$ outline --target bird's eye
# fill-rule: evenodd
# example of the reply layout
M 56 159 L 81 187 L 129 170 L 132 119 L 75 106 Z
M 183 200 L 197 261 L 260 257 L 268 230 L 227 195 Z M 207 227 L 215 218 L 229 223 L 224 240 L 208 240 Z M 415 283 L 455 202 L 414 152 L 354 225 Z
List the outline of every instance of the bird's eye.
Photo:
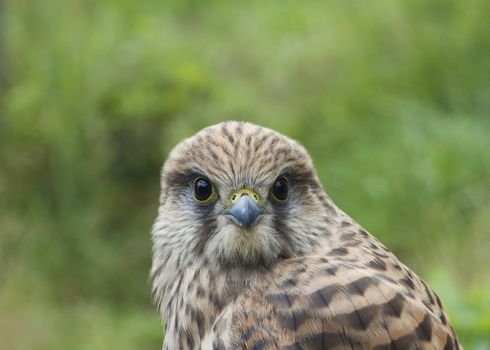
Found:
M 288 197 L 288 182 L 286 178 L 282 177 L 279 177 L 274 183 L 271 190 L 272 194 L 275 198 L 276 199 L 280 201 L 285 201 Z
M 201 203 L 209 203 L 213 200 L 214 194 L 214 189 L 212 185 L 209 180 L 202 178 L 199 177 L 194 180 L 193 186 L 194 190 L 194 196 L 197 201 Z

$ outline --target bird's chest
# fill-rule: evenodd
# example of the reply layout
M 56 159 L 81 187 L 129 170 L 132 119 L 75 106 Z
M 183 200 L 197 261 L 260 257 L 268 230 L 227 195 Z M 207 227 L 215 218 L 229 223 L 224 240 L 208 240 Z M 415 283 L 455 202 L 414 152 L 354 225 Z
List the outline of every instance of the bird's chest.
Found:
M 236 275 L 211 273 L 205 269 L 185 273 L 177 278 L 169 290 L 168 300 L 164 314 L 165 330 L 164 349 L 198 349 L 201 342 L 205 335 L 212 327 L 216 319 L 227 305 L 234 301 L 247 284 L 247 280 Z

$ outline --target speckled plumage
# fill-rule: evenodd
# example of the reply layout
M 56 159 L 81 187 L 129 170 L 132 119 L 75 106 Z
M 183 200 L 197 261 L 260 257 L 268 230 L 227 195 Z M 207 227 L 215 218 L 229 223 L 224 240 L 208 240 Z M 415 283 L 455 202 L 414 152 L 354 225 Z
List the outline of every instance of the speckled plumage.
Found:
M 159 213 L 153 229 L 153 262 L 151 272 L 154 297 L 166 326 L 163 349 L 461 349 L 437 295 L 378 241 L 338 208 L 325 193 L 316 175 L 310 158 L 302 146 L 277 132 L 248 123 L 226 122 L 205 129 L 178 145 L 170 154 L 163 168 Z M 258 204 L 265 213 L 248 231 L 238 226 L 223 214 L 230 205 L 230 195 L 243 188 L 253 190 L 258 196 Z M 200 204 L 194 199 L 192 183 L 197 176 L 209 179 L 217 193 L 217 199 L 209 204 Z M 271 186 L 280 175 L 288 179 L 289 195 L 285 202 L 276 202 L 271 197 Z

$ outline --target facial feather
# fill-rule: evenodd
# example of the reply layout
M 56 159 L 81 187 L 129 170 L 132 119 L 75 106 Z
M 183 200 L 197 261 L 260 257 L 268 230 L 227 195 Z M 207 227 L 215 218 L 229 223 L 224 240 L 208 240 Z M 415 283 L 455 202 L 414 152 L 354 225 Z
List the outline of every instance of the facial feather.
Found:
M 299 234 L 299 228 L 303 227 L 308 215 L 314 215 L 324 207 L 319 203 L 328 197 L 317 198 L 309 193 L 311 188 L 321 188 L 310 159 L 304 148 L 294 141 L 272 130 L 246 123 L 228 122 L 207 128 L 178 145 L 169 155 L 162 172 L 162 191 L 160 211 L 154 231 L 154 235 L 163 237 L 164 244 L 160 249 L 170 256 L 169 261 L 178 263 L 179 267 L 185 267 L 187 259 L 204 259 L 212 264 L 231 265 L 270 264 L 280 257 L 294 255 L 296 251 L 307 249 L 312 238 Z M 235 225 L 223 215 L 232 192 L 244 188 L 251 189 L 259 194 L 261 199 L 260 205 L 265 213 L 256 226 L 247 232 Z M 218 193 L 218 200 L 210 205 L 201 205 L 193 199 L 191 183 L 193 179 L 200 176 L 210 180 Z M 280 176 L 288 176 L 291 184 L 291 195 L 287 203 L 279 204 L 271 199 L 270 190 L 273 183 Z

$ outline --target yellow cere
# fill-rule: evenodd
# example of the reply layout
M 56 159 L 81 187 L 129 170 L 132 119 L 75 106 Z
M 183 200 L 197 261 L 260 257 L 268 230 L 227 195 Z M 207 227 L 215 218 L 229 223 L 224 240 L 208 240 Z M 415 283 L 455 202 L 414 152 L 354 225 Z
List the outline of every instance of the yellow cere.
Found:
M 260 198 L 259 194 L 252 190 L 247 188 L 243 188 L 235 192 L 229 197 L 228 204 L 230 206 L 234 204 L 240 198 L 244 195 L 248 195 L 251 198 L 257 203 L 259 202 Z

